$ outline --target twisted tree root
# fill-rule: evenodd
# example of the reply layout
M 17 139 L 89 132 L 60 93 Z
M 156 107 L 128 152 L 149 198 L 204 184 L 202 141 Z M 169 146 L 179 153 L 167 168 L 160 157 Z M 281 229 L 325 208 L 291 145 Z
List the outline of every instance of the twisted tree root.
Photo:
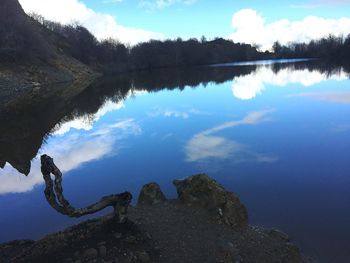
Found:
M 77 218 L 86 215 L 95 213 L 111 205 L 114 209 L 114 216 L 118 223 L 122 223 L 126 221 L 127 217 L 127 210 L 132 198 L 132 194 L 128 192 L 112 195 L 102 197 L 101 200 L 84 208 L 75 208 L 71 206 L 68 200 L 66 200 L 63 194 L 62 181 L 62 173 L 54 163 L 52 158 L 45 154 L 41 156 L 41 170 L 46 186 L 44 193 L 47 200 L 51 207 L 60 213 L 68 216 Z M 54 184 L 51 178 L 51 172 L 55 177 Z

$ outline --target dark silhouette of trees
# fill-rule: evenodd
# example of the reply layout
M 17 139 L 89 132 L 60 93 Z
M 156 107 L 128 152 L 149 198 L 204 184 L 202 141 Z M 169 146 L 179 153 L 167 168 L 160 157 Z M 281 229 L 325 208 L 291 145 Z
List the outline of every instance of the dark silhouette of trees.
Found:
M 59 50 L 62 50 L 82 62 L 94 68 L 105 72 L 112 71 L 141 70 L 157 68 L 192 66 L 221 63 L 236 61 L 260 59 L 261 58 L 268 58 L 269 53 L 264 53 L 258 52 L 256 47 L 246 44 L 235 43 L 231 41 L 220 38 L 210 41 L 203 37 L 199 40 L 195 39 L 183 40 L 179 38 L 175 40 L 167 40 L 163 41 L 155 40 L 151 40 L 132 47 L 128 47 L 121 43 L 113 39 L 107 39 L 99 42 L 87 29 L 78 24 L 68 25 L 64 25 L 44 19 L 41 15 L 31 14 L 32 18 L 48 30 L 55 34 L 59 35 L 63 38 L 57 45 Z
M 280 45 L 277 41 L 273 46 L 274 54 L 275 58 L 313 58 L 324 59 L 336 63 L 342 63 L 349 64 L 350 58 L 350 34 L 346 37 L 338 37 L 331 35 L 327 36 L 318 40 L 313 40 L 308 43 L 290 43 L 289 45 L 285 46 Z
M 18 1 L 8 0 L 1 0 L 0 3 L 0 62 L 14 62 L 22 60 L 47 60 L 52 54 L 48 44 L 36 29 L 32 19 L 31 19 L 25 14 Z
M 262 59 L 281 58 L 321 58 L 340 63 L 349 63 L 350 53 L 350 35 L 345 38 L 341 37 L 329 36 L 318 40 L 314 40 L 309 43 L 291 43 L 287 45 L 282 45 L 278 42 L 274 43 L 272 52 L 259 52 L 256 45 L 236 43 L 222 38 L 218 38 L 208 41 L 204 36 L 199 40 L 194 38 L 186 40 L 179 39 L 162 41 L 153 40 L 130 47 L 126 46 L 114 39 L 108 39 L 101 41 L 97 40 L 95 36 L 84 27 L 78 24 L 65 25 L 47 20 L 41 16 L 36 14 L 26 15 L 17 1 L 9 0 L 1 0 L 0 5 L 0 62 L 21 60 L 32 61 L 38 60 L 47 61 L 55 54 L 61 54 L 71 56 L 98 71 L 108 73 L 135 70 L 146 70 L 158 68 L 183 67 Z

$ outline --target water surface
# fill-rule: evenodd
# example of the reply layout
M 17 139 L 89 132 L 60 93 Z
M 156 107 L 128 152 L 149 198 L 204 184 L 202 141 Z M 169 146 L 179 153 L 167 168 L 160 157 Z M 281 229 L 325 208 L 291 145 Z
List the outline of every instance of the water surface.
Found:
M 289 63 L 265 63 L 197 68 L 190 70 L 166 70 L 131 74 L 112 79 L 102 79 L 74 98 L 58 98 L 1 113 L 0 165 L 5 167 L 0 170 L 0 242 L 16 239 L 36 238 L 79 222 L 56 213 L 45 201 L 39 158 L 40 154 L 46 153 L 53 157 L 64 174 L 64 193 L 74 206 L 84 206 L 98 200 L 101 196 L 128 190 L 132 192 L 135 200 L 142 185 L 151 181 L 157 181 L 170 199 L 176 196 L 175 189 L 171 183 L 173 179 L 204 172 L 215 178 L 229 190 L 236 192 L 247 207 L 251 223 L 268 227 L 276 227 L 288 233 L 291 237 L 307 254 L 315 257 L 322 262 L 350 262 L 350 167 L 348 159 L 350 151 L 350 88 L 349 73 L 341 67 L 331 68 L 320 65 L 316 61 Z

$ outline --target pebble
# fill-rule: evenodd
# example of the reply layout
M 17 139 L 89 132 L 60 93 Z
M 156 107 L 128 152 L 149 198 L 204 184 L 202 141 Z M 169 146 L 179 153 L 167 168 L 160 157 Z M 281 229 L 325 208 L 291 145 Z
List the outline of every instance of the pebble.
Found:
M 150 257 L 148 253 L 144 251 L 145 252 L 141 252 L 139 255 L 139 260 L 142 262 L 150 262 Z
M 122 234 L 118 232 L 113 235 L 116 239 L 120 239 L 122 236 Z
M 104 258 L 104 256 L 105 258 L 107 254 L 107 250 L 105 246 L 100 246 L 99 249 L 99 253 L 100 257 Z
M 136 237 L 134 236 L 128 236 L 125 240 L 126 242 L 131 243 L 135 243 L 136 241 Z
M 84 251 L 84 257 L 87 258 L 97 258 L 98 254 L 98 251 L 94 248 L 90 248 Z
M 106 241 L 102 241 L 97 244 L 98 246 L 102 246 L 106 245 Z
M 81 252 L 77 251 L 75 252 L 74 252 L 73 256 L 75 259 L 79 258 L 80 253 Z
M 152 239 L 152 237 L 150 233 L 146 232 L 145 233 L 145 237 L 150 240 Z

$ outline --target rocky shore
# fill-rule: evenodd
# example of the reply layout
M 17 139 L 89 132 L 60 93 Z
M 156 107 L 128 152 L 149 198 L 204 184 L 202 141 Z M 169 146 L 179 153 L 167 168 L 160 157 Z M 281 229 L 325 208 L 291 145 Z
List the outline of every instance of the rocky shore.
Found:
M 106 216 L 84 222 L 60 232 L 49 235 L 38 241 L 26 240 L 14 241 L 0 245 L 0 262 L 73 262 L 77 263 L 90 262 L 224 262 L 260 262 L 313 262 L 309 258 L 303 257 L 298 247 L 291 243 L 287 234 L 273 229 L 265 229 L 249 225 L 247 212 L 245 207 L 234 193 L 228 192 L 218 183 L 206 175 L 202 174 L 189 177 L 183 180 L 175 180 L 174 184 L 177 190 L 178 198 L 174 200 L 167 200 L 157 183 L 146 184 L 142 189 L 136 206 L 129 208 L 127 223 L 117 224 L 112 216 Z
M 96 78 L 100 75 L 85 65 L 71 58 L 62 56 L 57 58 L 52 64 L 33 65 L 21 64 L 16 65 L 6 64 L 0 64 L 0 110 L 6 109 L 13 104 L 22 104 L 24 100 L 27 102 L 36 99 L 54 94 L 56 95 L 58 87 L 62 91 L 71 89 L 71 92 L 76 94 L 80 92 L 85 88 Z

